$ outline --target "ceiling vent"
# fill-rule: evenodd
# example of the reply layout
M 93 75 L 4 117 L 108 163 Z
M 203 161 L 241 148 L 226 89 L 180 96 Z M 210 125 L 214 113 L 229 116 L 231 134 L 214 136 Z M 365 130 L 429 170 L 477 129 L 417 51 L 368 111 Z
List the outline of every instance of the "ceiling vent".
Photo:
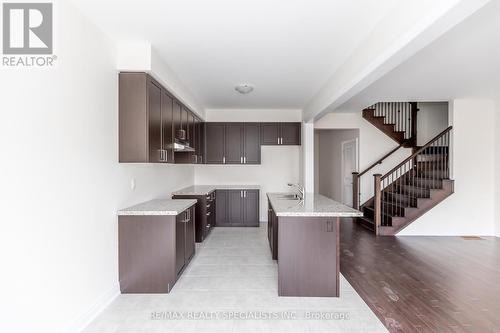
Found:
M 253 85 L 244 83 L 246 84 L 239 84 L 235 86 L 235 90 L 240 93 L 243 94 L 247 94 L 253 91 L 254 89 Z

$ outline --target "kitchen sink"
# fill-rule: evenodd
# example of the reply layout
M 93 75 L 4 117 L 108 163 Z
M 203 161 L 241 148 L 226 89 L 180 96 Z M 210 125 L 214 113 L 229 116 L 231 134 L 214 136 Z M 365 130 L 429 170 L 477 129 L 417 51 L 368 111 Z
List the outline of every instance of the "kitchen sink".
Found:
M 278 197 L 279 199 L 284 200 L 301 200 L 301 198 L 296 194 L 284 194 L 286 195 L 282 195 Z

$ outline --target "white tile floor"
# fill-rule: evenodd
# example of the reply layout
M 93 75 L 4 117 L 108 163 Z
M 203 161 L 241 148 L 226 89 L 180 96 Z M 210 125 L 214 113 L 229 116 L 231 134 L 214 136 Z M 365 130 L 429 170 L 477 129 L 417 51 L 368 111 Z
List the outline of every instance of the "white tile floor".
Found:
M 277 297 L 277 263 L 272 260 L 267 240 L 267 225 L 263 224 L 260 228 L 215 228 L 206 241 L 197 245 L 196 254 L 170 294 L 158 295 L 121 295 L 92 323 L 88 326 L 85 332 L 135 332 L 221 332 L 289 332 L 387 332 L 382 324 L 345 279 L 341 276 L 341 296 L 337 298 L 311 298 Z M 307 312 L 328 315 L 348 315 L 347 319 L 305 319 Z M 263 319 L 262 316 L 278 316 L 280 315 L 296 316 L 292 319 Z M 188 318 L 189 315 L 205 316 L 205 318 Z M 261 319 L 249 319 L 248 316 L 261 316 Z M 239 313 L 247 319 L 234 318 Z M 151 319 L 152 313 L 156 313 L 156 319 Z

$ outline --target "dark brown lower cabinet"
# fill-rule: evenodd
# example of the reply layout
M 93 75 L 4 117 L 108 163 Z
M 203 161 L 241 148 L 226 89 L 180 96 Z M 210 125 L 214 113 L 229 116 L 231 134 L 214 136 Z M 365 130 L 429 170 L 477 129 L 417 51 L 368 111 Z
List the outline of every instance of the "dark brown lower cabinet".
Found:
M 268 239 L 272 255 L 272 259 L 277 261 L 278 257 L 278 220 L 276 215 L 269 201 L 268 202 Z
M 339 217 L 278 217 L 278 279 L 278 296 L 311 297 L 339 297 Z
M 254 226 L 259 226 L 259 190 L 234 190 L 216 190 L 216 226 L 220 227 L 239 226 L 245 227 Z
M 194 205 L 176 216 L 119 216 L 119 277 L 120 289 L 122 293 L 169 293 L 175 283 L 194 255 L 195 251 L 195 224 Z
M 195 208 L 195 238 L 195 242 L 202 242 L 207 237 L 209 233 L 215 225 L 216 206 L 215 191 L 202 195 L 175 195 L 171 198 L 176 199 L 196 199 L 197 201 Z

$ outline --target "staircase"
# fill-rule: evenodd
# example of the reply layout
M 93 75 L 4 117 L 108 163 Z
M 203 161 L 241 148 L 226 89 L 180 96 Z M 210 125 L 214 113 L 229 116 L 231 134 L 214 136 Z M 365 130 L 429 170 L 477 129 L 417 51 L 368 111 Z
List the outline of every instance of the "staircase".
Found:
M 361 173 L 353 173 L 354 207 L 363 211 L 365 217 L 357 218 L 358 223 L 371 230 L 378 235 L 394 235 L 444 200 L 454 192 L 454 181 L 450 179 L 450 135 L 452 127 L 446 129 L 423 146 L 416 146 L 416 103 L 379 103 L 363 111 L 363 117 L 385 133 L 400 145 Z M 380 164 L 401 147 L 413 148 L 413 154 L 400 163 L 385 175 L 374 174 L 374 196 L 359 207 L 359 186 L 360 178 L 376 165 Z

